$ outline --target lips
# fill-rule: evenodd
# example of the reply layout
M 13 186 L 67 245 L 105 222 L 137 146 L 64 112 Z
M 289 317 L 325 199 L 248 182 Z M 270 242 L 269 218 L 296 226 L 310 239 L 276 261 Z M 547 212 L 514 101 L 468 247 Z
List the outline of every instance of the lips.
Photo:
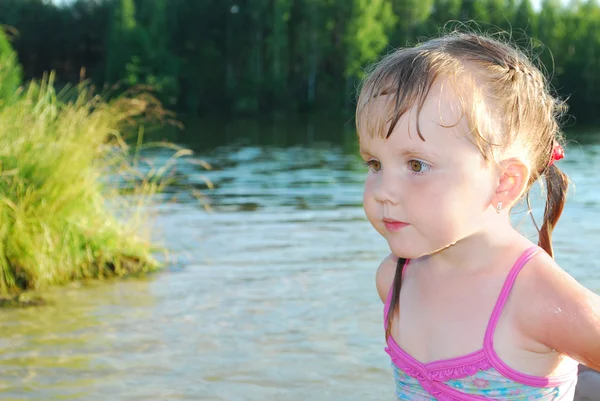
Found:
M 409 225 L 408 223 L 392 219 L 386 218 L 382 220 L 384 221 L 383 222 L 387 231 L 392 232 L 397 232 L 401 230 L 403 228 Z

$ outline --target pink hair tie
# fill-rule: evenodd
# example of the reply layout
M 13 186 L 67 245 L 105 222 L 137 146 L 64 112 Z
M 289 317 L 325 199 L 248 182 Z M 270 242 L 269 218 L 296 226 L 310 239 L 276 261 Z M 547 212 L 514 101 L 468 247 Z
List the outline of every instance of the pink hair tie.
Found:
M 555 161 L 559 161 L 565 157 L 564 149 L 563 148 L 559 143 L 555 143 L 555 144 L 553 148 L 551 161 L 550 161 L 549 165 L 552 165 Z

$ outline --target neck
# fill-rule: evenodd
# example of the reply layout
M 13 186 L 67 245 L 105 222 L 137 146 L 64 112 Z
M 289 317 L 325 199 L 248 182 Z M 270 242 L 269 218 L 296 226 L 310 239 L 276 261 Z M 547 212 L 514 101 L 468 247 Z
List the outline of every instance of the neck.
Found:
M 510 226 L 506 226 L 502 228 L 497 227 L 493 230 L 483 230 L 463 238 L 449 245 L 426 256 L 429 262 L 441 268 L 447 267 L 454 269 L 459 266 L 463 270 L 475 269 L 485 265 L 496 256 L 493 251 L 495 249 L 506 249 L 518 242 L 527 242 L 515 229 Z

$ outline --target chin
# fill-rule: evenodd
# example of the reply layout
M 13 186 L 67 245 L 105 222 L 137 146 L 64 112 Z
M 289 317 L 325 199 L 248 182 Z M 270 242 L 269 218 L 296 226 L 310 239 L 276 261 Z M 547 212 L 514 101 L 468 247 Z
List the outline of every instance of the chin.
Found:
M 396 257 L 410 259 L 415 259 L 437 253 L 454 245 L 458 241 L 437 241 L 433 244 L 429 243 L 406 242 L 398 243 L 400 242 L 388 239 L 388 245 L 391 251 Z
M 401 244 L 395 243 L 388 240 L 388 245 L 392 254 L 399 258 L 411 259 L 415 259 L 420 257 L 426 255 L 426 252 L 420 252 L 417 246 L 412 245 L 407 243 Z

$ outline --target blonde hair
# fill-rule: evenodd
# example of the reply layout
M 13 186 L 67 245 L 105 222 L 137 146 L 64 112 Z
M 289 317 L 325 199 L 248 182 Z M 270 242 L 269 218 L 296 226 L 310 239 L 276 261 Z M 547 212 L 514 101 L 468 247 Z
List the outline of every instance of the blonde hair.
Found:
M 438 78 L 470 85 L 454 85 L 470 129 L 470 137 L 479 149 L 486 161 L 494 161 L 496 152 L 517 144 L 525 153 L 531 172 L 525 191 L 528 205 L 530 188 L 537 179 L 545 176 L 547 197 L 542 227 L 538 229 L 540 246 L 553 257 L 551 235 L 564 207 L 568 185 L 568 178 L 552 161 L 553 148 L 562 141 L 558 120 L 566 108 L 564 102 L 552 96 L 548 82 L 543 73 L 519 50 L 499 40 L 476 34 L 455 32 L 426 42 L 412 48 L 400 49 L 386 56 L 368 72 L 361 86 L 356 111 L 356 122 L 359 135 L 379 135 L 386 138 L 390 136 L 402 115 L 415 106 L 417 113 L 417 131 L 420 138 L 425 140 L 419 128 L 418 116 L 433 85 Z M 404 263 L 402 259 L 398 262 L 390 308 L 393 312 L 397 308 L 401 274 Z M 381 97 L 386 102 L 383 115 L 373 100 Z M 387 335 L 392 325 L 388 324 Z

